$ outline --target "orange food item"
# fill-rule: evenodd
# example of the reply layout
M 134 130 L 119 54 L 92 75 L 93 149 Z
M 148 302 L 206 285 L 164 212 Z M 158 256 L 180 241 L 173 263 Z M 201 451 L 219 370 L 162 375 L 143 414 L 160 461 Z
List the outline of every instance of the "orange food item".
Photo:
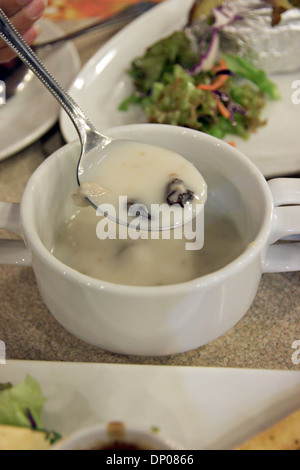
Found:
M 48 6 L 45 12 L 45 17 L 55 21 L 56 20 L 74 20 L 91 17 L 106 18 L 131 5 L 138 3 L 140 0 L 48 0 Z M 163 0 L 153 0 L 158 3 Z
M 219 65 L 218 66 L 214 66 L 212 70 L 217 73 L 218 72 L 223 71 L 221 70 L 226 70 L 228 67 L 226 62 L 225 59 L 221 58 L 219 61 Z
M 229 77 L 227 76 L 229 75 L 220 75 L 217 79 L 216 81 L 209 85 L 204 84 L 200 84 L 196 87 L 204 91 L 215 91 L 217 90 L 226 83 Z
M 236 450 L 242 451 L 257 450 L 255 451 L 268 450 L 300 450 L 300 410 L 298 410 L 270 428 L 264 431 L 260 434 L 237 448 Z
M 230 117 L 230 113 L 229 111 L 218 97 L 215 97 L 217 103 L 218 109 L 220 113 L 224 118 L 229 119 Z

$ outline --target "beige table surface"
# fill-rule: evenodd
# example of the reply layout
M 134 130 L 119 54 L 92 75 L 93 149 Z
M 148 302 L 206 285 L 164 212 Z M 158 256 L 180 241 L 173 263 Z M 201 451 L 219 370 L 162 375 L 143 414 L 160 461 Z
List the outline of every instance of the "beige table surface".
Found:
M 300 339 L 300 273 L 276 274 L 264 275 L 256 298 L 250 310 L 240 322 L 229 332 L 215 341 L 201 348 L 186 353 L 165 357 L 135 357 L 112 354 L 82 342 L 63 329 L 52 316 L 45 306 L 40 296 L 32 269 L 8 266 L 0 266 L 0 339 L 6 343 L 7 359 L 57 361 L 120 363 L 185 366 L 201 366 L 300 370 L 300 365 L 293 365 L 292 356 L 295 351 L 292 346 L 295 341 Z M 19 202 L 28 179 L 35 169 L 55 150 L 64 143 L 57 124 L 50 132 L 31 146 L 14 156 L 0 163 L 0 201 Z M 75 41 L 83 64 L 110 35 L 113 31 L 106 31 Z M 0 237 L 8 236 L 4 232 L 0 232 Z

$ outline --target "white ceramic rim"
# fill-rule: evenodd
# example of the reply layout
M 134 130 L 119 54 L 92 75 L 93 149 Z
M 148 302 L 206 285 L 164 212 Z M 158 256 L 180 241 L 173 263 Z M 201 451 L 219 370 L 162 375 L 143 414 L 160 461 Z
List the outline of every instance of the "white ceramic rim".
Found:
M 108 422 L 103 424 L 93 425 L 89 427 L 85 427 L 77 430 L 62 439 L 52 446 L 50 450 L 68 450 L 71 448 L 75 450 L 77 445 L 79 445 L 79 441 L 89 439 L 91 440 L 91 445 L 104 436 L 107 432 Z M 139 426 L 141 427 L 126 425 L 125 423 L 125 435 L 129 433 L 129 437 L 125 436 L 124 441 L 128 440 L 139 439 L 146 442 L 148 439 L 150 444 L 159 446 L 159 444 L 171 450 L 183 450 L 183 448 L 180 444 L 176 443 L 165 435 L 159 431 L 158 433 L 145 426 Z M 136 434 L 139 438 L 131 436 Z
M 43 244 L 34 227 L 33 213 L 25 209 L 30 203 L 31 195 L 34 190 L 35 183 L 52 163 L 52 159 L 62 150 L 74 145 L 78 142 L 72 142 L 59 149 L 42 163 L 30 178 L 24 192 L 21 204 L 21 221 L 26 240 L 30 247 L 30 250 L 48 265 L 52 270 L 63 272 L 71 281 L 80 285 L 84 285 L 96 290 L 103 290 L 122 295 L 133 295 L 137 297 L 148 295 L 156 296 L 169 295 L 187 292 L 193 289 L 215 284 L 222 281 L 229 276 L 237 273 L 251 263 L 253 258 L 259 255 L 267 244 L 272 229 L 273 207 L 273 202 L 271 192 L 263 175 L 251 160 L 239 151 L 232 147 L 232 151 L 237 159 L 245 166 L 245 174 L 249 169 L 249 174 L 256 178 L 262 189 L 265 196 L 266 212 L 266 216 L 254 243 L 248 246 L 240 256 L 220 270 L 190 281 L 181 283 L 164 286 L 130 286 L 102 281 L 85 275 L 66 265 L 53 256 Z M 132 124 L 134 125 L 123 126 L 112 128 L 116 132 L 120 129 L 141 128 L 151 126 L 157 132 L 163 131 L 163 128 L 168 127 L 171 132 L 182 133 L 201 134 L 202 138 L 206 139 L 212 143 L 228 149 L 228 144 L 216 138 L 201 132 L 175 126 L 156 124 Z

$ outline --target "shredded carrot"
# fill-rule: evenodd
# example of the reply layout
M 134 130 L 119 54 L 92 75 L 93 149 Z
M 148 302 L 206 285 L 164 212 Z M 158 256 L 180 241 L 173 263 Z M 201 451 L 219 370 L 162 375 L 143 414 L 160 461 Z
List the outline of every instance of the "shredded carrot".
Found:
M 237 147 L 235 143 L 236 142 L 230 141 L 232 142 L 228 142 L 228 144 L 235 148 Z
M 217 79 L 212 83 L 208 85 L 209 84 L 200 84 L 196 87 L 204 91 L 215 91 L 222 87 L 227 81 L 229 77 L 228 75 L 222 74 L 224 75 L 219 75 Z M 224 118 L 229 119 L 230 117 L 230 113 L 229 111 L 220 99 L 216 96 L 215 95 L 215 99 L 220 113 Z M 214 67 L 213 70 L 216 73 L 227 69 L 227 64 L 225 60 L 221 58 L 219 61 L 219 65 Z
M 230 113 L 229 111 L 218 97 L 215 97 L 217 104 L 219 112 L 221 113 L 224 118 L 229 119 L 230 117 Z
M 219 61 L 219 65 L 218 66 L 214 66 L 212 70 L 217 73 L 218 72 L 224 70 L 226 70 L 228 67 L 226 62 L 222 57 Z
M 220 75 L 215 82 L 209 85 L 204 84 L 200 84 L 196 87 L 204 91 L 215 91 L 225 84 L 229 78 L 228 75 Z
M 229 78 L 228 75 L 220 75 L 215 82 L 209 85 L 204 84 L 200 84 L 196 87 L 204 91 L 215 91 L 218 89 L 227 82 L 228 78 Z M 219 61 L 219 65 L 214 67 L 213 68 L 212 70 L 216 73 L 227 69 L 227 64 L 225 60 L 221 58 Z

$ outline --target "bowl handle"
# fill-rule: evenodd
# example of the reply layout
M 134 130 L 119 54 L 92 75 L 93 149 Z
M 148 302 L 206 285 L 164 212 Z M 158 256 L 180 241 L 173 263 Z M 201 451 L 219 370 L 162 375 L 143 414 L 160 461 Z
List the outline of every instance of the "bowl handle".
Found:
M 273 226 L 269 241 L 270 245 L 267 251 L 265 259 L 263 263 L 263 272 L 267 273 L 297 271 L 300 270 L 300 184 L 300 178 L 280 178 L 269 181 L 269 186 L 272 194 L 274 203 Z M 281 239 L 282 243 L 275 243 Z
M 25 266 L 31 266 L 31 256 L 23 241 L 16 240 L 0 239 L 0 264 L 20 265 Z M 20 204 L 0 202 L 0 229 L 4 229 L 13 232 L 22 237 L 22 231 L 20 221 Z

